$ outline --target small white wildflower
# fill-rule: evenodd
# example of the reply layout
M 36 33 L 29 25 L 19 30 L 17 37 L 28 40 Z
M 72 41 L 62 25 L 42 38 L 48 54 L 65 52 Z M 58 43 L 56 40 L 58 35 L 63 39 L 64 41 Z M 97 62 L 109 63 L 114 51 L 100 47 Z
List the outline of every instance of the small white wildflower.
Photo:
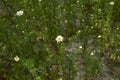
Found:
M 45 26 L 45 30 L 48 30 L 47 26 L 46 28 Z
M 94 55 L 93 51 L 91 54 L 92 55 Z
M 80 33 L 82 31 L 80 30 L 79 29 L 77 33 Z
M 79 0 L 76 2 L 79 3 Z
M 40 3 L 42 0 L 39 0 Z
M 98 8 L 98 12 L 101 12 L 103 10 L 99 9 Z
M 65 23 L 68 23 L 68 20 L 65 20 Z
M 98 35 L 98 38 L 101 38 L 101 35 Z
M 119 28 L 115 28 L 118 30 L 119 30 Z
M 55 40 L 58 42 L 56 43 L 61 42 L 63 41 L 63 38 L 60 34 L 59 36 L 57 36 Z
M 1 47 L 4 49 L 6 49 L 6 46 Z
M 66 11 L 66 9 L 63 9 L 63 11 Z
M 59 79 L 57 80 L 64 80 L 61 78 Z
M 52 68 L 49 69 L 52 70 Z
M 92 17 L 93 17 L 93 14 L 89 15 Z
M 108 3 L 111 5 L 114 5 L 114 2 L 112 1 Z
M 91 26 L 91 30 L 92 29 L 95 27 Z
M 19 60 L 20 60 L 18 56 L 15 56 L 14 59 L 17 63 Z
M 82 49 L 82 46 L 79 46 L 80 49 Z
M 85 22 L 84 18 L 82 21 L 83 22 Z
M 81 5 L 81 7 L 84 7 L 84 5 Z
M 15 26 L 18 27 L 18 25 Z
M 58 9 L 59 8 L 62 6 L 58 5 Z
M 19 16 L 23 15 L 24 11 L 22 10 L 18 11 L 17 11 L 16 15 Z
M 35 19 L 34 15 L 33 18 L 34 19 Z
M 23 34 L 25 31 L 22 31 Z

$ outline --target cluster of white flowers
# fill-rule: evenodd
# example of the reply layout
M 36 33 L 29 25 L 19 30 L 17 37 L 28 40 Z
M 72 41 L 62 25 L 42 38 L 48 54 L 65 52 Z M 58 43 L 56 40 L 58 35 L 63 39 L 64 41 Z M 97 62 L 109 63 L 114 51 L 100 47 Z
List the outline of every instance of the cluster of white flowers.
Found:
M 16 12 L 16 15 L 19 16 L 23 15 L 24 11 L 22 10 L 20 10 Z
M 63 36 L 59 35 L 54 39 L 58 42 L 56 43 L 61 42 L 63 41 Z

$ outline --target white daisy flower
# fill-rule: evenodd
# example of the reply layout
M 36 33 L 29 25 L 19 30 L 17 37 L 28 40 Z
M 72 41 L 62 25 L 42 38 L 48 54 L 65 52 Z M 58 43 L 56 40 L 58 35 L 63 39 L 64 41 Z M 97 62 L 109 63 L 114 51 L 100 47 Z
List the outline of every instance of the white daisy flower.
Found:
M 114 5 L 114 2 L 112 1 L 108 3 L 111 5 Z
M 64 80 L 61 78 L 59 79 L 57 80 Z
M 80 33 L 82 31 L 80 30 L 79 29 L 77 33 Z
M 63 41 L 63 36 L 59 35 L 60 36 L 57 36 L 55 40 L 58 42 L 56 43 L 61 42 Z
M 19 16 L 23 15 L 24 11 L 22 10 L 18 10 L 20 11 L 17 11 L 16 15 Z
M 39 0 L 40 3 L 42 0 Z
M 68 20 L 65 20 L 65 23 L 68 23 Z
M 101 35 L 98 35 L 98 38 L 101 38 Z
M 76 2 L 79 3 L 79 0 Z
M 20 60 L 18 56 L 16 55 L 14 58 L 15 61 L 18 62 Z
M 80 49 L 82 49 L 82 46 L 79 46 Z
M 93 51 L 91 54 L 92 55 L 94 55 Z

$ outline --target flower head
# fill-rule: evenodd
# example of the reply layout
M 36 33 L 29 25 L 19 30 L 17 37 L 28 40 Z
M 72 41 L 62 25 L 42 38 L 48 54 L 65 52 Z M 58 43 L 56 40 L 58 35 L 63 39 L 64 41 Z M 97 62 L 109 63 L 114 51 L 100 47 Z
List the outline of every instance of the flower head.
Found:
M 56 43 L 61 42 L 63 41 L 63 38 L 60 34 L 59 36 L 57 36 L 55 40 L 58 42 Z
M 20 60 L 18 56 L 16 55 L 14 58 L 15 61 L 18 62 Z
M 77 33 L 80 33 L 82 31 L 80 30 L 79 29 Z
M 82 49 L 82 46 L 79 46 L 80 49 Z
M 79 0 L 76 2 L 79 3 Z
M 99 35 L 98 34 L 98 38 L 101 38 L 103 36 Z
M 40 3 L 42 0 L 39 0 Z
M 112 1 L 108 3 L 111 5 L 114 5 L 114 2 Z
M 24 11 L 22 10 L 18 11 L 17 11 L 16 15 L 19 16 L 23 15 Z
M 91 51 L 91 55 L 94 55 L 93 51 L 92 53 Z
M 61 78 L 57 79 L 60 80 L 64 80 Z

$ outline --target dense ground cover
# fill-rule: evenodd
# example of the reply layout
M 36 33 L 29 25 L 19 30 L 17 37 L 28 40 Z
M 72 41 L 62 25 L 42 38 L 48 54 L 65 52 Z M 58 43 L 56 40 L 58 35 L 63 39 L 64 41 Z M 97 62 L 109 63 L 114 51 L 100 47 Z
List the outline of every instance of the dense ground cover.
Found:
M 82 70 L 85 80 L 92 80 L 92 77 L 100 73 L 101 67 L 101 58 L 104 58 L 106 63 L 113 67 L 116 66 L 120 66 L 120 14 L 119 16 L 120 10 L 119 11 L 120 4 L 120 0 L 115 0 L 111 1 L 109 0 L 0 0 L 0 80 L 74 80 L 77 74 L 77 70 L 78 66 L 77 67 L 76 60 L 78 64 L 80 59 L 83 66 Z M 77 49 L 73 50 L 68 48 L 69 44 L 73 43 L 75 41 L 81 42 Z M 115 76 L 120 78 L 120 72 Z M 72 50 L 72 54 L 68 54 L 70 50 Z M 75 45 L 70 45 L 73 46 Z

